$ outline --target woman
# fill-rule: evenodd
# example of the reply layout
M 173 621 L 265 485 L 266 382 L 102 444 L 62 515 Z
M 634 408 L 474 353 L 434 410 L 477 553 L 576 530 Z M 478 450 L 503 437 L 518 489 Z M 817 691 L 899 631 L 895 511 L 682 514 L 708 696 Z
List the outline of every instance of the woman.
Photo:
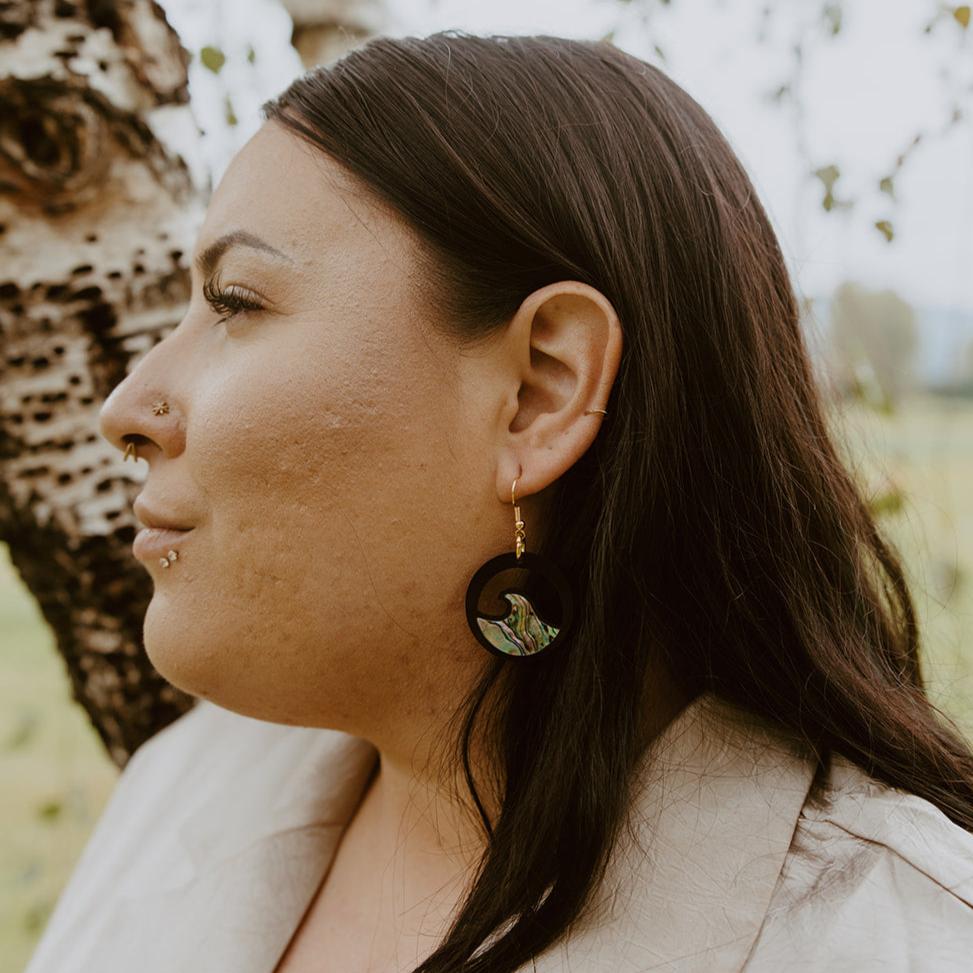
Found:
M 152 664 L 201 703 L 142 747 L 129 763 L 51 919 L 28 973 L 74 970 L 395 973 L 604 971 L 967 970 L 973 935 L 973 755 L 924 693 L 913 608 L 900 563 L 834 448 L 799 326 L 796 297 L 770 223 L 741 165 L 702 107 L 657 69 L 609 45 L 546 37 L 478 37 L 451 30 L 424 38 L 375 38 L 329 67 L 308 72 L 264 108 L 267 121 L 234 159 L 212 198 L 194 257 L 192 302 L 181 324 L 141 360 L 103 405 L 103 435 L 150 465 L 138 519 L 190 530 L 142 536 L 135 550 L 157 583 L 143 632 Z

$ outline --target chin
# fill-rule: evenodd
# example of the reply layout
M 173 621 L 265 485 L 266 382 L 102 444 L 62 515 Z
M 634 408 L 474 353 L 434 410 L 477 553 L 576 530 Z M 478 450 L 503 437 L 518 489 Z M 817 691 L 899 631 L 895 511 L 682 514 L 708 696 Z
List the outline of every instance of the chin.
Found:
M 149 620 L 151 612 L 146 615 L 143 640 L 147 658 L 157 672 L 176 689 L 193 696 L 219 702 L 220 686 L 224 675 L 213 653 L 202 649 L 199 641 L 181 637 L 168 626 L 154 627 Z

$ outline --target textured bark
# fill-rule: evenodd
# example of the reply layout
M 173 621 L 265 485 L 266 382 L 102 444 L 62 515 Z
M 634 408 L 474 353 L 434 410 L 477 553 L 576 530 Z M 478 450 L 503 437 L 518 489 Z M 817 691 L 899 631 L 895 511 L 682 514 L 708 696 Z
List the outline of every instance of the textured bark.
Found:
M 0 492 L 0 536 L 8 545 L 13 563 L 38 603 L 66 665 L 75 699 L 86 711 L 119 768 L 141 743 L 189 708 L 195 701 L 168 684 L 152 667 L 142 647 L 142 622 L 152 589 L 151 578 L 130 552 L 137 524 L 131 507 L 144 479 L 145 467 L 128 461 L 98 433 L 98 410 L 141 355 L 163 338 L 183 317 L 190 294 L 188 259 L 210 190 L 160 134 L 178 128 L 196 133 L 188 108 L 187 56 L 157 3 L 146 0 L 32 0 L 0 3 Z
M 388 20 L 383 0 L 282 0 L 282 4 L 291 17 L 294 25 L 291 41 L 306 68 L 321 64 L 328 64 L 381 30 Z

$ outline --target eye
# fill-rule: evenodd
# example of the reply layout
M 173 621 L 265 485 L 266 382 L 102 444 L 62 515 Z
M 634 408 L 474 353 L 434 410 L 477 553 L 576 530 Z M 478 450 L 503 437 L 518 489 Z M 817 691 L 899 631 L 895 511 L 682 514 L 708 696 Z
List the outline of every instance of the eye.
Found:
M 204 298 L 213 310 L 224 315 L 217 323 L 222 323 L 240 312 L 262 310 L 262 306 L 243 292 L 232 287 L 223 290 L 217 277 L 205 282 L 202 289 Z

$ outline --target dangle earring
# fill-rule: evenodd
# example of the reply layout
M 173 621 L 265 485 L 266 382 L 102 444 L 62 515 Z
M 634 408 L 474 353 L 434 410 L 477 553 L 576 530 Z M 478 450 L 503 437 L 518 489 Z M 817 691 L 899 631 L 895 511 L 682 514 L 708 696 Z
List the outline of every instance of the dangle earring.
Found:
M 574 626 L 574 599 L 570 583 L 562 571 L 549 558 L 526 550 L 526 532 L 515 493 L 519 473 L 510 487 L 515 521 L 515 550 L 497 555 L 487 561 L 474 573 L 467 588 L 465 604 L 468 625 L 479 643 L 492 653 L 504 658 L 535 656 L 563 641 Z M 483 610 L 480 600 L 488 585 L 510 570 L 525 578 L 503 584 L 501 591 L 492 593 L 492 605 L 502 607 L 500 611 Z

